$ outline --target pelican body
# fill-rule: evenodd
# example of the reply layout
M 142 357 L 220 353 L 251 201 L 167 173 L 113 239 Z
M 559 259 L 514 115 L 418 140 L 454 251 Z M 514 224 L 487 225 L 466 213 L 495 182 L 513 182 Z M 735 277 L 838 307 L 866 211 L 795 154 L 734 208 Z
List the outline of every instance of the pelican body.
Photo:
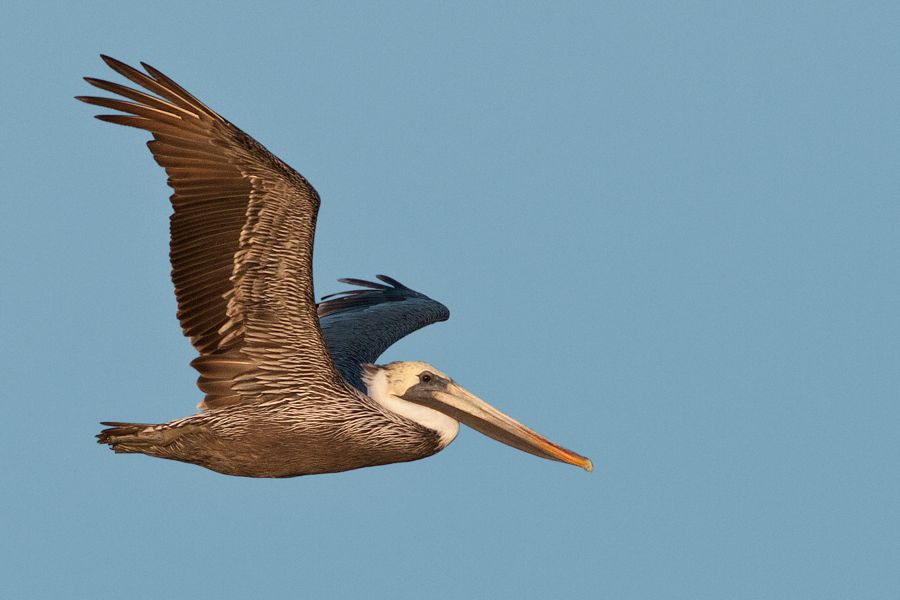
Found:
M 315 301 L 312 280 L 312 251 L 319 195 L 304 177 L 158 70 L 142 62 L 143 72 L 104 55 L 107 65 L 142 89 L 88 77 L 88 83 L 119 97 L 79 96 L 80 101 L 120 111 L 97 119 L 150 131 L 149 149 L 168 175 L 172 202 L 170 257 L 181 328 L 200 355 L 191 363 L 199 373 L 198 386 L 204 394 L 199 413 L 161 424 L 107 422 L 97 441 L 120 453 L 136 453 L 196 464 L 224 474 L 253 477 L 287 477 L 334 472 L 425 458 L 445 448 L 456 436 L 461 422 L 503 443 L 538 456 L 592 469 L 590 460 L 553 443 L 474 396 L 437 369 L 423 362 L 372 363 L 395 341 L 427 325 L 450 318 L 447 307 L 389 277 L 378 275 L 380 283 L 356 279 L 340 280 L 356 288 Z

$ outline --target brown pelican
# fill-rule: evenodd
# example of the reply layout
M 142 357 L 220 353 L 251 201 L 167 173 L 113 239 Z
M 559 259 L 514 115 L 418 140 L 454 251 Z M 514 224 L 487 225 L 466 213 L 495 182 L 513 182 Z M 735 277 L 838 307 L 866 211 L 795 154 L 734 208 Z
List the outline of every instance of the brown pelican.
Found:
M 154 138 L 147 143 L 156 161 L 166 170 L 172 193 L 170 257 L 181 328 L 200 355 L 191 363 L 199 373 L 198 386 L 205 394 L 198 414 L 160 424 L 111 423 L 96 437 L 116 452 L 137 453 L 196 464 L 225 474 L 255 477 L 285 477 L 332 472 L 425 458 L 445 448 L 456 436 L 460 422 L 506 444 L 535 455 L 591 469 L 590 460 L 553 443 L 474 396 L 442 372 L 420 361 L 372 365 L 388 346 L 417 329 L 449 317 L 446 307 L 390 278 L 379 275 L 380 283 L 349 279 L 341 281 L 360 287 L 314 302 L 311 255 L 320 196 L 304 177 L 158 70 L 142 62 L 145 73 L 104 55 L 105 64 L 144 90 L 89 77 L 86 82 L 122 98 L 78 97 L 81 101 L 122 112 L 96 118 L 149 131 Z

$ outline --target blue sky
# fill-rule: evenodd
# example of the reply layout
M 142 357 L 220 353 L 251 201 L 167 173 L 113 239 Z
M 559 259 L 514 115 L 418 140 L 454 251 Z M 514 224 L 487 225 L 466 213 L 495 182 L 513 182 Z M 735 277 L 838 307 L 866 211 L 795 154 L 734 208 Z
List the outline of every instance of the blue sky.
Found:
M 4 420 L 0 596 L 7 598 L 158 597 L 473 598 L 897 598 L 900 594 L 900 402 L 900 169 L 900 9 L 896 3 L 342 3 L 83 3 L 72 5 L 6 2 L 0 42 L 3 201 L 0 205 L 0 311 Z M 453 317 L 396 345 L 382 360 L 426 360 L 527 425 L 594 459 L 594 473 L 520 453 L 466 429 L 446 451 L 424 461 L 332 475 L 274 481 L 230 478 L 188 465 L 110 453 L 92 442 L 100 420 L 164 421 L 191 413 L 198 399 L 190 345 L 178 331 L 167 256 L 168 187 L 144 146 L 145 135 L 98 122 L 72 96 L 91 92 L 82 75 L 110 77 L 99 52 L 133 63 L 143 59 L 166 72 L 307 176 L 322 196 L 315 260 L 317 295 L 344 289 L 335 278 L 387 273 L 447 304 Z

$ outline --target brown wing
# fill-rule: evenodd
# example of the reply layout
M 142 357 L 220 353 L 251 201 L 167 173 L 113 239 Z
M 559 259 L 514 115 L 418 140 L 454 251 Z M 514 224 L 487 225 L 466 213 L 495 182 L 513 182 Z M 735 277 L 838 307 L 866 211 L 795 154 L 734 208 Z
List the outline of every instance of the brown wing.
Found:
M 181 327 L 201 355 L 192 363 L 201 374 L 197 384 L 207 395 L 200 408 L 214 408 L 317 388 L 341 389 L 344 385 L 328 354 L 319 326 L 312 284 L 312 250 L 319 196 L 301 175 L 159 71 L 142 62 L 146 74 L 110 57 L 102 56 L 109 67 L 146 90 L 142 91 L 99 79 L 85 78 L 90 84 L 125 98 L 77 97 L 84 102 L 117 110 L 126 114 L 96 116 L 100 120 L 145 129 L 154 135 L 148 145 L 156 161 L 168 172 L 172 206 L 170 256 Z

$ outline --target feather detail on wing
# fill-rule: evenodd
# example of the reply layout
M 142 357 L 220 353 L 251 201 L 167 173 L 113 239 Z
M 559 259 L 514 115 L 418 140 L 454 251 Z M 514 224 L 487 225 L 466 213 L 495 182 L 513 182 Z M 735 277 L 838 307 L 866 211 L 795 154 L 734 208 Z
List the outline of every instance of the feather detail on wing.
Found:
M 148 130 L 154 139 L 147 143 L 156 161 L 166 170 L 173 192 L 170 256 L 181 327 L 201 355 L 192 363 L 200 373 L 198 384 L 207 395 L 200 408 L 213 408 L 290 396 L 302 398 L 309 388 L 347 390 L 329 356 L 320 331 L 312 283 L 312 250 L 319 196 L 312 186 L 299 174 L 234 125 L 221 117 L 168 77 L 143 62 L 145 73 L 104 55 L 106 65 L 144 90 L 88 77 L 88 83 L 121 98 L 79 97 L 81 101 L 125 113 L 96 116 L 101 120 Z
M 357 279 L 342 279 L 338 281 L 363 288 L 345 291 L 323 297 L 323 301 L 318 305 L 320 324 L 327 347 L 337 368 L 346 381 L 364 393 L 366 389 L 361 377 L 363 363 L 373 363 L 389 346 L 409 334 L 430 324 L 449 319 L 449 311 L 444 305 L 384 275 L 378 275 L 379 283 Z

